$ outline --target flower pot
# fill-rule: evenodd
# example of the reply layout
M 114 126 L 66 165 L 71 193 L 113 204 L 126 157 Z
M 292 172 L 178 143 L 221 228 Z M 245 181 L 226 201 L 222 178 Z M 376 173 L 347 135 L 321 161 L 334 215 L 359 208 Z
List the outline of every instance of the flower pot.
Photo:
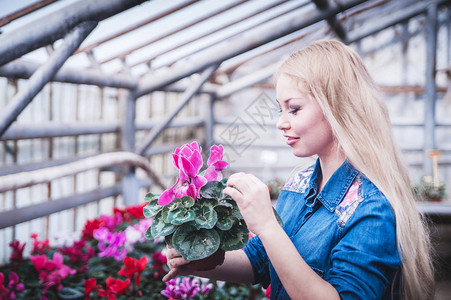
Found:
M 205 271 L 214 269 L 216 266 L 220 265 L 224 262 L 225 256 L 225 252 L 223 249 L 219 248 L 215 253 L 210 256 L 207 257 L 199 260 L 192 261 L 185 266 L 190 269 L 196 271 Z

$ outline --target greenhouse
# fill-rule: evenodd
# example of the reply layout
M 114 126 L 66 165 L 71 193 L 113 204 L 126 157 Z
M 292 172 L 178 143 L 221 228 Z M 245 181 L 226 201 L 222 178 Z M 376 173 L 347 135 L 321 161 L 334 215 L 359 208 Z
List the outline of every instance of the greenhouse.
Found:
M 451 266 L 451 1 L 441 0 L 123 0 L 0 0 L 0 299 L 289 299 L 293 297 L 387 299 L 449 299 Z M 371 236 L 387 244 L 369 243 Z M 296 261 L 290 267 L 283 255 Z M 362 264 L 346 260 L 351 255 Z M 328 200 L 333 191 L 339 199 Z M 389 294 L 398 287 L 400 294 Z

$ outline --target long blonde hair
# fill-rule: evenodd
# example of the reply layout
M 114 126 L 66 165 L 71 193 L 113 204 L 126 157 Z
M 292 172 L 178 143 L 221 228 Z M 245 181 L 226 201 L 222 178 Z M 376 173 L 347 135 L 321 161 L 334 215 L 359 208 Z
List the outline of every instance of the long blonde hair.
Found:
M 378 89 L 359 56 L 354 50 L 337 41 L 317 41 L 292 54 L 281 66 L 275 76 L 275 81 L 281 73 L 292 77 L 318 101 L 339 145 L 352 165 L 370 179 L 386 197 L 391 204 L 396 217 L 396 232 L 398 248 L 402 258 L 402 299 L 432 299 L 434 292 L 434 275 L 430 251 L 430 244 L 426 226 L 417 210 L 411 188 L 408 172 L 401 158 L 401 154 L 394 141 L 387 109 Z

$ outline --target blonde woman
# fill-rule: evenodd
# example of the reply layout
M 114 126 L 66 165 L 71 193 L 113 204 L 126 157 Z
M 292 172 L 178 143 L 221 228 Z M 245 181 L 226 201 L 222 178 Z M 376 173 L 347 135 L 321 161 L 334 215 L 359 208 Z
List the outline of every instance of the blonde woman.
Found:
M 296 157 L 318 156 L 315 164 L 290 178 L 280 193 L 276 208 L 285 223 L 282 229 L 273 215 L 267 186 L 253 175 L 241 173 L 230 175 L 224 192 L 236 201 L 249 228 L 255 235 L 243 250 L 227 252 L 224 263 L 213 270 L 193 273 L 195 275 L 235 282 L 261 283 L 265 286 L 271 284 L 271 299 L 432 299 L 434 285 L 428 238 L 424 226 L 416 209 L 408 175 L 392 136 L 388 113 L 373 81 L 358 55 L 350 48 L 337 41 L 318 41 L 292 55 L 282 64 L 275 76 L 277 98 L 281 111 L 277 126 L 283 134 Z M 186 275 L 190 273 L 182 266 L 187 263 L 174 249 L 169 249 L 167 256 L 170 269 L 164 280 L 168 280 L 179 274 Z

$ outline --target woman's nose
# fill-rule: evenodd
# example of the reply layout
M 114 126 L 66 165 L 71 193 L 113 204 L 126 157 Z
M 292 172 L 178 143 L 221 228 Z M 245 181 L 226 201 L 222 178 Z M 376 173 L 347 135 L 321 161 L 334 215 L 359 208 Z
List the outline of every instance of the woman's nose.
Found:
M 289 128 L 289 123 L 284 116 L 284 114 L 282 113 L 279 118 L 276 124 L 276 127 L 280 130 L 285 130 Z

